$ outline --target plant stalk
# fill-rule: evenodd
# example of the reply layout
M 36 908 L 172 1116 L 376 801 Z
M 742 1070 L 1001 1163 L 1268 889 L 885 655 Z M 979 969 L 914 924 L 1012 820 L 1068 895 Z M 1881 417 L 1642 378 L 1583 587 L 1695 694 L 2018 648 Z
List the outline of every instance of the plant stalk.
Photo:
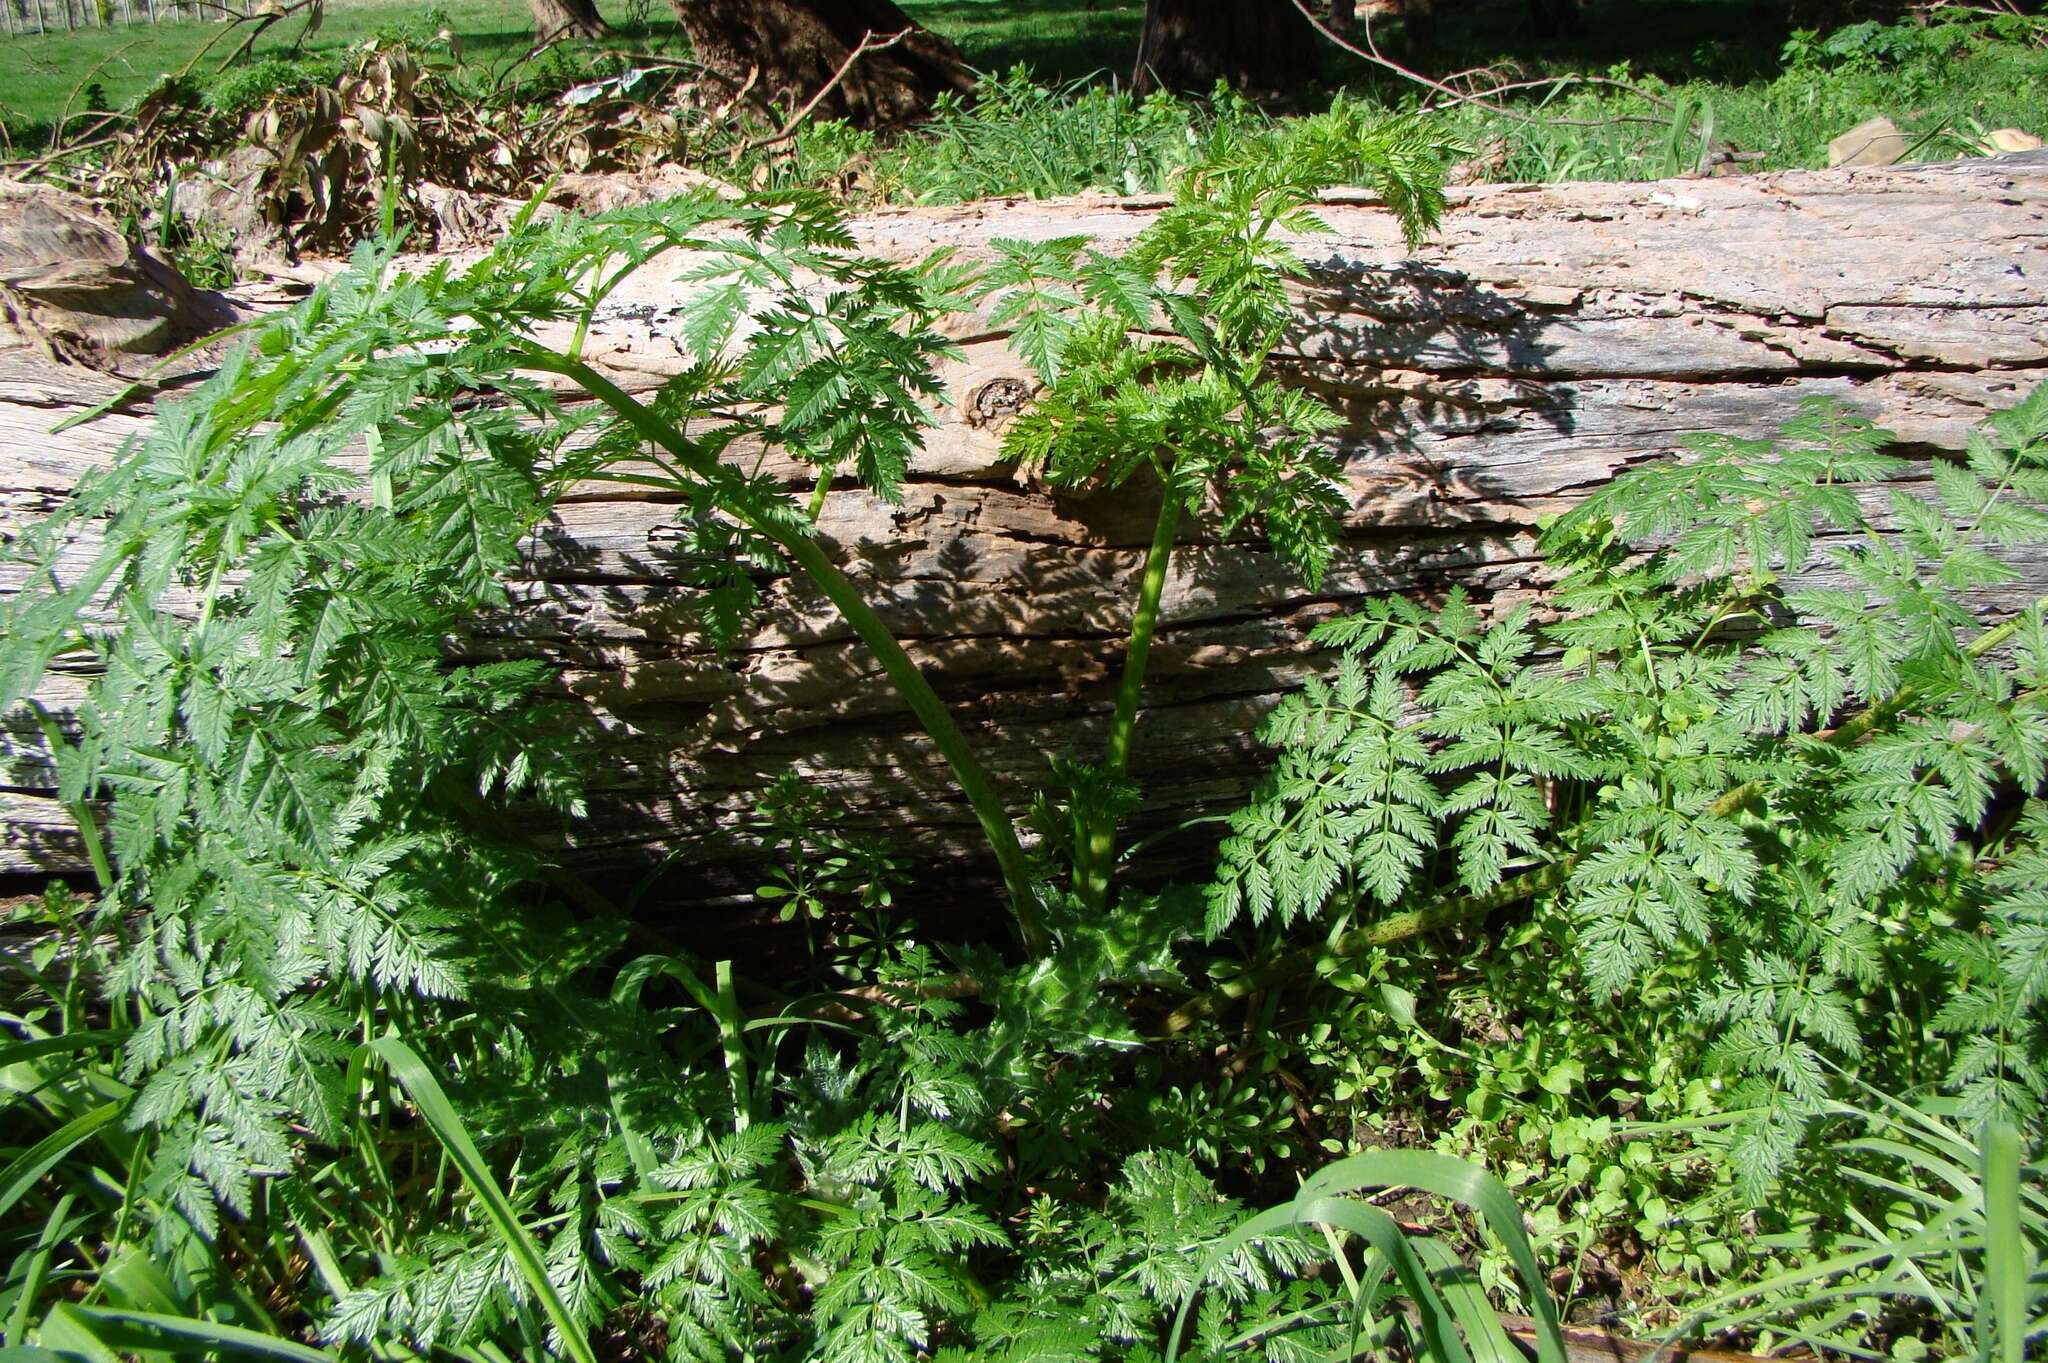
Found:
M 974 812 L 1001 870 L 1023 946 L 1030 955 L 1042 955 L 1051 945 L 1040 916 L 1035 887 L 1014 826 L 991 781 L 936 691 L 875 611 L 827 555 L 821 544 L 803 527 L 732 513 L 778 544 L 826 596 L 874 656 L 948 764 Z M 527 367 L 569 378 L 628 422 L 640 436 L 657 445 L 691 471 L 707 478 L 715 472 L 714 463 L 659 417 L 588 364 L 529 342 L 521 346 Z
M 1121 778 L 1127 773 L 1134 729 L 1173 547 L 1183 507 L 1169 479 L 1146 556 L 1116 704 L 1107 739 L 1102 770 L 1105 778 Z M 1115 861 L 1116 811 L 1107 808 L 1091 811 L 1084 840 L 1076 850 L 1076 886 L 1084 907 L 1100 911 L 1106 904 L 1108 886 Z

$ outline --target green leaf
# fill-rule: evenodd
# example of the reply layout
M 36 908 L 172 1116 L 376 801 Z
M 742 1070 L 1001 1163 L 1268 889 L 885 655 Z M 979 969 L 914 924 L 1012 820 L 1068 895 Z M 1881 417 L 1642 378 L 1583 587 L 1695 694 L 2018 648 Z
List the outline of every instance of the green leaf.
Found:
M 120 1117 L 127 1107 L 127 1100 L 106 1103 L 73 1119 L 23 1152 L 0 1171 L 0 1218 L 4 1216 L 46 1174 L 75 1149 L 89 1140 L 99 1131 Z
M 575 1363 L 596 1363 L 596 1354 L 549 1276 L 544 1256 L 499 1186 L 437 1080 L 414 1051 L 394 1036 L 368 1043 L 360 1052 L 381 1060 L 405 1090 L 484 1209 L 506 1251 L 511 1255 L 528 1287 L 540 1301 L 559 1340 Z

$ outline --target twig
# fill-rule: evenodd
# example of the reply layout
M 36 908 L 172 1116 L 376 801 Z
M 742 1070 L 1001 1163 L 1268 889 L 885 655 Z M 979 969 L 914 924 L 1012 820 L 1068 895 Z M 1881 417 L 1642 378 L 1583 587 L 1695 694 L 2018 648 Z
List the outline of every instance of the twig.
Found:
M 216 76 L 224 72 L 243 56 L 251 51 L 256 43 L 273 27 L 309 8 L 313 12 L 298 42 L 303 43 L 307 34 L 315 25 L 325 0 L 291 0 L 282 8 L 253 15 L 247 15 L 232 11 L 223 11 L 231 14 L 237 26 L 252 19 L 256 21 L 255 29 L 247 35 L 242 42 L 216 69 Z
M 47 175 L 55 164 L 85 151 L 116 144 L 119 140 L 118 136 L 111 135 L 100 139 L 75 143 L 60 147 L 37 157 L 20 160 L 0 161 L 0 169 L 24 177 L 32 174 Z
M 1321 35 L 1349 53 L 1433 91 L 1455 103 L 1465 104 L 1524 125 L 1567 127 L 1602 127 L 1622 123 L 1645 123 L 1665 127 L 1666 120 L 1637 115 L 1621 115 L 1608 119 L 1590 120 L 1538 117 L 1518 112 L 1501 103 L 1464 92 L 1403 65 L 1382 54 L 1373 38 L 1370 11 L 1360 11 L 1366 46 L 1362 48 L 1332 29 L 1302 0 L 1292 0 L 1296 9 Z M 1571 84 L 1604 85 L 1616 87 L 1676 112 L 1668 102 L 1624 82 L 1605 78 L 1568 75 L 1553 79 L 1526 81 L 1496 87 L 1488 92 L 1490 96 L 1513 90 L 1551 86 L 1560 90 Z
M 210 7 L 216 9 L 227 19 L 219 32 L 202 45 L 176 74 L 176 79 L 183 80 L 221 42 L 236 32 L 240 26 L 255 17 L 232 10 L 223 5 L 215 5 Z
M 748 98 L 759 79 L 762 67 L 758 63 L 750 65 L 746 80 L 703 122 L 705 127 L 714 127 L 725 119 L 731 111 Z
M 500 70 L 492 70 L 494 92 L 503 90 L 512 73 L 527 62 L 556 45 L 556 38 L 536 36 L 535 40 L 526 50 Z
M 1606 77 L 1587 76 L 1579 73 L 1568 73 L 1561 76 L 1506 82 L 1488 87 L 1483 93 L 1486 98 L 1496 99 L 1502 95 L 1523 90 L 1549 88 L 1554 94 L 1572 86 L 1601 87 L 1614 88 L 1642 99 L 1675 115 L 1678 108 L 1672 102 L 1632 84 Z M 1643 122 L 1660 124 L 1664 121 L 1640 116 L 1618 116 L 1610 120 L 1545 120 L 1562 126 L 1597 126 L 1609 122 Z
M 73 118 L 72 105 L 82 92 L 97 79 L 110 63 L 126 54 L 140 40 L 133 40 L 121 46 L 93 65 L 68 93 L 51 135 L 50 155 L 54 155 L 64 150 L 63 142 L 69 122 Z M 78 117 L 88 117 L 97 111 L 86 110 L 79 112 Z M 86 136 L 99 131 L 104 122 L 88 130 Z
M 825 84 L 774 134 L 740 144 L 731 152 L 731 163 L 736 164 L 742 155 L 784 142 L 792 138 L 811 113 L 833 89 L 839 85 L 860 58 L 871 53 L 883 51 L 895 46 L 913 33 L 915 28 L 907 27 L 884 40 L 876 40 L 872 30 L 864 30 L 861 41 Z

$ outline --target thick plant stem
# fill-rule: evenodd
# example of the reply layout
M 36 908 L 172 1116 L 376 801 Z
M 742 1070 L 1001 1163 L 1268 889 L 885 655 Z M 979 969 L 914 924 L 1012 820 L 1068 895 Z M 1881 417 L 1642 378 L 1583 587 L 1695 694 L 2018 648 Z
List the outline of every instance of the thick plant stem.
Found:
M 1023 946 L 1030 955 L 1043 955 L 1049 946 L 1028 864 L 1011 821 L 991 781 L 937 693 L 882 620 L 809 532 L 809 523 L 734 513 L 753 529 L 775 541 L 826 596 L 874 656 L 948 764 L 974 812 L 1001 870 Z M 694 473 L 709 477 L 715 470 L 711 461 L 679 432 L 591 366 L 537 345 L 522 347 L 528 367 L 569 378 L 628 422 L 634 430 Z
M 1162 1031 L 1174 1035 L 1219 1012 L 1223 1007 L 1256 991 L 1282 985 L 1312 971 L 1321 960 L 1344 961 L 1377 946 L 1386 945 L 1461 924 L 1564 883 L 1581 858 L 1575 855 L 1508 880 L 1484 893 L 1444 897 L 1421 908 L 1393 914 L 1373 924 L 1345 932 L 1321 949 L 1291 951 L 1250 972 L 1223 982 L 1185 1002 L 1162 1020 Z
M 1136 719 L 1171 554 L 1182 512 L 1182 502 L 1170 486 L 1165 491 L 1144 566 L 1116 704 L 1106 744 L 1102 770 L 1105 777 L 1115 779 L 1126 775 Z M 1113 810 L 1096 810 L 1089 820 L 1084 843 L 1076 849 L 1076 886 L 1084 906 L 1097 910 L 1104 907 L 1115 856 L 1116 816 Z
M 772 535 L 827 596 L 874 655 L 948 763 L 976 815 L 1000 866 L 1025 950 L 1035 956 L 1044 954 L 1050 945 L 1039 916 L 1036 892 L 1026 859 L 1010 819 L 992 783 L 936 692 L 884 623 L 813 538 L 755 526 Z

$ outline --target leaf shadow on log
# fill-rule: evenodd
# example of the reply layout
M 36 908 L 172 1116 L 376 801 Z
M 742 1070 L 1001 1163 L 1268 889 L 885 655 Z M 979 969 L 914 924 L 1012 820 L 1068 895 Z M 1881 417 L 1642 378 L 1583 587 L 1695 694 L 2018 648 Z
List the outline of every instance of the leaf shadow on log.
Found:
M 1313 590 L 1259 545 L 1255 532 L 1188 531 L 1175 555 L 1133 770 L 1148 794 L 1130 832 L 1141 839 L 1234 807 L 1264 767 L 1252 733 L 1263 710 L 1309 669 L 1308 629 L 1361 597 L 1464 583 L 1485 597 L 1501 560 L 1522 558 L 1531 515 L 1500 517 L 1515 488 L 1489 483 L 1482 463 L 1441 461 L 1422 437 L 1448 422 L 1474 436 L 1505 420 L 1570 434 L 1572 414 L 1543 383 L 1513 377 L 1508 400 L 1478 376 L 1543 370 L 1542 319 L 1452 272 L 1407 263 L 1363 279 L 1316 278 L 1307 316 L 1281 358 L 1290 368 L 1308 364 L 1348 420 L 1338 437 L 1356 501 L 1328 579 Z M 610 752 L 593 781 L 598 820 L 576 833 L 576 858 L 653 858 L 677 848 L 657 899 L 729 904 L 761 881 L 751 806 L 771 779 L 790 769 L 847 804 L 846 830 L 886 838 L 949 901 L 986 904 L 991 885 L 972 818 L 947 772 L 869 656 L 806 582 L 762 573 L 763 610 L 724 656 L 703 636 L 675 525 L 646 527 L 610 525 L 602 553 L 578 534 L 541 532 L 534 593 L 521 601 L 519 633 L 570 663 L 569 687 L 601 712 Z M 1109 494 L 1047 492 L 1000 479 L 954 483 L 913 473 L 902 506 L 890 508 L 853 489 L 830 497 L 821 526 L 837 560 L 929 674 L 1015 811 L 1047 782 L 1050 755 L 1085 756 L 1100 747 L 1121 663 L 1132 579 L 1148 539 L 1155 489 L 1134 484 Z M 1158 840 L 1137 868 L 1138 879 L 1201 871 L 1214 830 L 1197 828 Z

